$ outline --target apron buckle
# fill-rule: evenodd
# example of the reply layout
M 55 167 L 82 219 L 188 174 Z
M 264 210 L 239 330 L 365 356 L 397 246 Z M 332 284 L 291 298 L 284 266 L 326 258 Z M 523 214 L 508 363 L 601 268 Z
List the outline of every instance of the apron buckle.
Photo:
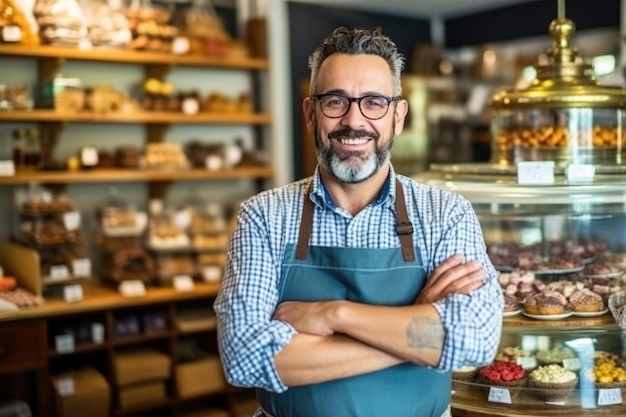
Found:
M 397 225 L 397 234 L 400 235 L 408 235 L 413 234 L 414 231 L 412 223 L 410 221 L 408 222 L 399 222 Z

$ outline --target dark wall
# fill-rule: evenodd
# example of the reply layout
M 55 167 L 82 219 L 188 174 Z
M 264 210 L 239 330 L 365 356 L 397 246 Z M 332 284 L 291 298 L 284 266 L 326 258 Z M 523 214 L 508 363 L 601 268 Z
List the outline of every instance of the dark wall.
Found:
M 373 27 L 381 27 L 384 33 L 393 38 L 409 64 L 413 47 L 418 43 L 430 41 L 430 24 L 428 20 L 416 19 L 329 7 L 325 7 L 293 2 L 288 2 L 290 41 L 291 67 L 292 75 L 291 84 L 293 95 L 292 106 L 294 163 L 293 169 L 295 178 L 302 178 L 302 148 L 302 98 L 300 94 L 302 80 L 307 79 L 310 74 L 308 67 L 308 57 L 314 50 L 332 30 L 339 26 L 352 27 L 356 26 Z
M 548 28 L 551 21 L 557 17 L 557 1 L 537 0 L 448 19 L 444 19 L 445 43 L 445 48 L 453 48 L 539 36 L 549 36 Z M 620 0 L 567 0 L 566 5 L 565 15 L 575 23 L 577 31 L 591 29 L 614 27 L 620 28 Z

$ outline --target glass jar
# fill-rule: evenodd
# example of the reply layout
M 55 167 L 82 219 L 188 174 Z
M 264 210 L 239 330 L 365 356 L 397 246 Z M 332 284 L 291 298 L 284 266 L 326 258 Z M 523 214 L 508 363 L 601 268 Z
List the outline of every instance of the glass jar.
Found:
M 554 161 L 557 166 L 564 166 L 571 163 L 583 164 L 624 165 L 626 154 L 624 147 L 625 139 L 626 90 L 619 87 L 600 86 L 597 81 L 592 66 L 584 63 L 575 47 L 570 46 L 570 39 L 576 29 L 574 23 L 566 18 L 557 18 L 550 24 L 550 33 L 555 42 L 548 52 L 548 64 L 535 66 L 537 76 L 528 88 L 519 90 L 505 89 L 496 92 L 492 99 L 492 162 L 499 165 L 513 165 L 520 161 Z

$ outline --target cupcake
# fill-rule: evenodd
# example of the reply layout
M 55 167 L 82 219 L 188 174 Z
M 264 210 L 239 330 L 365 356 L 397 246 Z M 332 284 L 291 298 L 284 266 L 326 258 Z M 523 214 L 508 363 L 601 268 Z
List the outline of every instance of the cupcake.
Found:
M 564 295 L 555 291 L 546 291 L 529 296 L 524 300 L 523 307 L 526 313 L 533 315 L 552 315 L 561 314 L 564 312 L 567 301 Z
M 599 312 L 604 310 L 604 302 L 602 296 L 590 290 L 585 288 L 577 291 L 572 294 L 569 299 L 569 307 L 572 311 L 577 312 Z
M 538 398 L 544 401 L 551 402 L 558 402 L 566 400 L 572 393 L 577 384 L 578 380 L 576 373 L 561 366 L 556 364 L 549 364 L 551 365 L 541 366 L 533 371 L 529 375 L 529 386 L 534 389 Z
M 474 381 L 475 377 L 478 372 L 478 368 L 474 366 L 463 366 L 453 370 L 452 373 L 452 389 L 456 391 L 468 390 L 470 386 L 470 383 Z
M 477 378 L 478 382 L 486 385 L 509 389 L 511 398 L 513 398 L 521 391 L 517 388 L 521 388 L 526 385 L 527 375 L 527 371 L 521 366 L 512 362 L 504 362 L 496 361 L 480 369 Z

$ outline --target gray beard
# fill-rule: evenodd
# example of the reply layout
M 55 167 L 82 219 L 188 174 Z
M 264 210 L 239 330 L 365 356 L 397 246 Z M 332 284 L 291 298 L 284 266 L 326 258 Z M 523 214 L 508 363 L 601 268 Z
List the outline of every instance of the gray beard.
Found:
M 343 183 L 350 184 L 355 184 L 363 182 L 374 176 L 380 169 L 390 158 L 395 132 L 395 128 L 393 125 L 389 145 L 385 148 L 378 148 L 380 141 L 376 139 L 376 147 L 375 152 L 365 159 L 360 156 L 361 152 L 353 152 L 347 155 L 347 158 L 340 158 L 334 151 L 333 146 L 323 147 L 316 121 L 315 132 L 315 141 L 318 163 L 325 168 L 334 178 Z M 348 162 L 347 159 L 353 159 L 358 158 L 360 162 L 356 164 Z

